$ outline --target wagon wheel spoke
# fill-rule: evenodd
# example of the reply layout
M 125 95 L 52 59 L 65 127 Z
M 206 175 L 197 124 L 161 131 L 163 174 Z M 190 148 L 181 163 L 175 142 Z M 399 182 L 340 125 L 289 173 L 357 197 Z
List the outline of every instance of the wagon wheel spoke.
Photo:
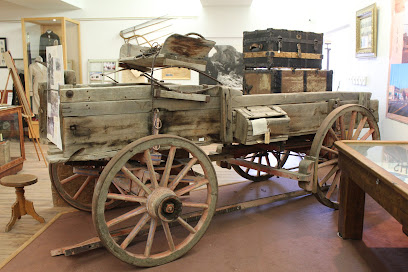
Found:
M 158 181 L 157 183 L 156 173 L 155 173 L 153 164 L 151 156 L 150 150 L 145 150 L 144 154 L 150 175 L 150 178 L 152 183 L 155 189 L 159 187 Z
M 322 168 L 330 165 L 336 164 L 338 163 L 338 159 L 336 159 L 338 158 L 334 159 L 318 164 L 318 168 Z
M 330 128 L 329 131 L 330 136 L 336 141 L 339 141 L 340 140 L 337 136 L 336 134 L 332 128 Z
M 171 166 L 172 168 L 174 158 L 176 151 L 177 148 L 173 146 L 172 146 L 169 151 L 164 171 L 160 182 L 160 186 L 165 187 L 167 187 L 168 183 L 169 176 L 171 171 Z
M 326 195 L 327 198 L 330 199 L 340 180 L 341 172 L 341 170 L 338 170 L 336 173 L 332 183 L 330 186 L 330 187 Z
M 206 179 L 203 179 L 199 181 L 191 184 L 191 185 L 185 187 L 174 192 L 177 196 L 181 196 L 186 194 L 192 191 L 193 190 L 197 189 L 203 186 L 204 185 L 208 184 L 210 182 Z
M 333 175 L 338 169 L 338 165 L 333 166 L 332 168 L 327 175 L 325 175 L 323 179 L 319 182 L 319 185 L 322 187 Z
M 122 249 L 126 249 L 127 247 L 132 241 L 140 231 L 146 224 L 150 219 L 150 218 L 149 214 L 145 213 L 141 219 L 140 219 L 136 225 L 125 239 L 121 244 L 120 246 Z
M 90 176 L 88 177 L 87 178 L 81 186 L 77 191 L 73 197 L 74 200 L 76 200 L 84 190 L 85 188 L 93 178 L 93 177 Z
M 208 204 L 204 203 L 198 203 L 183 201 L 182 204 L 183 206 L 188 207 L 199 208 L 208 209 Z
M 356 111 L 353 111 L 351 115 L 348 131 L 347 135 L 347 139 L 349 139 L 349 141 L 352 137 L 355 125 L 355 124 L 357 113 Z
M 171 232 L 169 226 L 168 222 L 162 221 L 162 223 L 163 229 L 166 237 L 167 243 L 168 241 L 169 248 L 171 252 L 175 251 L 175 247 Z
M 150 223 L 150 225 L 148 237 L 144 254 L 145 257 L 149 257 L 151 252 L 151 249 L 153 244 L 154 236 L 156 231 L 157 223 L 157 219 L 152 219 Z
M 251 158 L 250 162 L 254 162 L 257 154 L 255 153 L 253 153 Z M 245 173 L 247 173 L 248 174 L 251 168 L 248 167 L 245 171 Z
M 148 198 L 137 196 L 131 195 L 127 195 L 112 193 L 108 193 L 107 198 L 110 199 L 121 200 L 130 202 L 145 203 L 146 203 L 147 199 Z
M 134 209 L 113 219 L 112 219 L 106 223 L 108 227 L 110 227 L 117 224 L 129 219 L 133 217 L 141 214 L 146 212 L 147 210 L 148 209 L 144 206 L 140 206 L 140 207 Z
M 369 136 L 370 138 L 371 134 L 372 136 L 375 130 L 373 129 L 369 129 L 369 131 L 367 131 L 367 133 L 362 136 L 360 140 L 364 140 L 368 139 Z
M 74 174 L 60 181 L 60 184 L 63 185 L 76 179 L 79 177 L 83 176 L 79 174 Z
M 344 116 L 340 116 L 339 118 L 339 122 L 341 137 L 341 139 L 346 139 L 345 127 L 344 120 Z
M 359 135 L 360 135 L 361 132 L 364 127 L 365 124 L 367 120 L 367 117 L 366 116 L 362 118 L 356 130 L 354 135 L 352 136 L 352 140 L 357 140 Z
M 121 169 L 124 174 L 133 181 L 135 182 L 149 195 L 153 192 L 141 181 L 127 168 L 124 165 Z
M 326 151 L 332 153 L 336 155 L 338 155 L 338 151 L 335 150 L 331 148 L 324 146 L 321 147 L 321 148 Z
M 267 165 L 270 167 L 271 167 L 271 163 L 270 162 L 269 157 L 266 153 L 265 159 L 266 158 Z
M 258 163 L 261 164 L 262 163 L 262 159 L 263 155 L 260 155 L 258 158 Z M 258 168 L 257 172 L 257 176 L 259 177 L 261 173 L 261 172 Z
M 175 189 L 180 182 L 188 172 L 194 165 L 197 161 L 197 158 L 192 158 L 178 174 L 174 180 L 173 180 L 169 186 L 170 189 L 173 190 Z
M 194 228 L 184 220 L 180 217 L 178 217 L 177 220 L 180 224 L 192 234 L 195 234 L 196 232 L 195 228 Z

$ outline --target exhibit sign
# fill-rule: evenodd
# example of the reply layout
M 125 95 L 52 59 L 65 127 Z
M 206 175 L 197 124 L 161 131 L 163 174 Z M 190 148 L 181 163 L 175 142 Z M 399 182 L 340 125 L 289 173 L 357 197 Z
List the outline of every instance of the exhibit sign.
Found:
M 408 6 L 408 0 L 392 0 L 392 13 L 390 54 L 389 75 L 389 79 L 387 91 L 387 110 L 386 117 L 405 123 L 408 123 L 408 28 L 406 27 L 408 24 L 408 15 L 405 13 Z
M 47 66 L 48 84 L 49 93 L 48 97 L 47 106 L 47 138 L 53 143 L 60 149 L 62 150 L 62 141 L 60 121 L 60 111 L 59 107 L 60 103 L 59 86 L 64 84 L 63 53 L 61 44 L 56 46 L 50 46 L 46 47 Z

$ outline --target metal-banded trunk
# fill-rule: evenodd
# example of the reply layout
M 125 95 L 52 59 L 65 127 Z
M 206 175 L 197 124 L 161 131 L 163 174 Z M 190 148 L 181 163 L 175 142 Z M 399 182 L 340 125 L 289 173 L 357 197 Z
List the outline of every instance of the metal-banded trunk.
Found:
M 243 33 L 243 41 L 244 63 L 245 69 L 250 68 L 263 68 L 280 67 L 303 68 L 314 68 L 321 69 L 322 57 L 323 33 L 318 33 L 297 31 L 281 29 L 269 28 L 265 30 L 259 30 Z

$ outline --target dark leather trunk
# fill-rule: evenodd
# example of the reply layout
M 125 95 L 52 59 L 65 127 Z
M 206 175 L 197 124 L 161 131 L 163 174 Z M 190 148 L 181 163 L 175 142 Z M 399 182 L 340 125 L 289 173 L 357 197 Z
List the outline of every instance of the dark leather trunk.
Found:
M 244 63 L 245 69 L 252 68 L 265 68 L 280 67 L 303 68 L 312 68 L 321 69 L 323 42 L 323 34 L 319 33 L 296 31 L 290 30 L 274 29 L 270 28 L 265 30 L 259 30 L 243 33 L 243 41 Z

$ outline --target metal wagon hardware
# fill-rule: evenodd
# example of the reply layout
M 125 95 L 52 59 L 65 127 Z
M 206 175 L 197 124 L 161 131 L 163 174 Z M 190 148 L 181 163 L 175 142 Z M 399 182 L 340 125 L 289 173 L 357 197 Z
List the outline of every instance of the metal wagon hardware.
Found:
M 247 179 L 255 181 L 266 180 L 273 176 L 281 176 L 296 180 L 301 188 L 314 194 L 321 203 L 334 209 L 338 207 L 337 190 L 341 174 L 337 164 L 338 152 L 334 146 L 335 141 L 343 139 L 369 140 L 379 139 L 378 118 L 378 101 L 370 99 L 371 93 L 335 92 L 286 93 L 250 95 L 243 95 L 242 91 L 222 86 L 193 85 L 185 86 L 159 83 L 152 80 L 153 84 L 67 85 L 60 87 L 60 102 L 62 149 L 50 148 L 49 155 L 51 180 L 57 191 L 69 204 L 79 209 L 92 211 L 94 224 L 99 237 L 80 244 L 75 252 L 68 248 L 52 251 L 53 255 L 63 254 L 70 255 L 102 244 L 114 255 L 123 261 L 137 266 L 155 266 L 175 260 L 190 250 L 204 234 L 214 214 L 218 195 L 217 178 L 212 161 L 223 167 L 231 168 Z M 287 170 L 284 165 L 289 156 L 301 156 L 300 166 Z M 215 154 L 206 154 L 199 146 L 218 142 L 219 146 Z M 132 59 L 126 65 L 137 65 L 137 59 Z M 163 62 L 164 57 L 157 53 L 157 59 Z M 123 203 L 120 209 L 108 210 Z M 200 192 L 198 197 L 192 192 Z

